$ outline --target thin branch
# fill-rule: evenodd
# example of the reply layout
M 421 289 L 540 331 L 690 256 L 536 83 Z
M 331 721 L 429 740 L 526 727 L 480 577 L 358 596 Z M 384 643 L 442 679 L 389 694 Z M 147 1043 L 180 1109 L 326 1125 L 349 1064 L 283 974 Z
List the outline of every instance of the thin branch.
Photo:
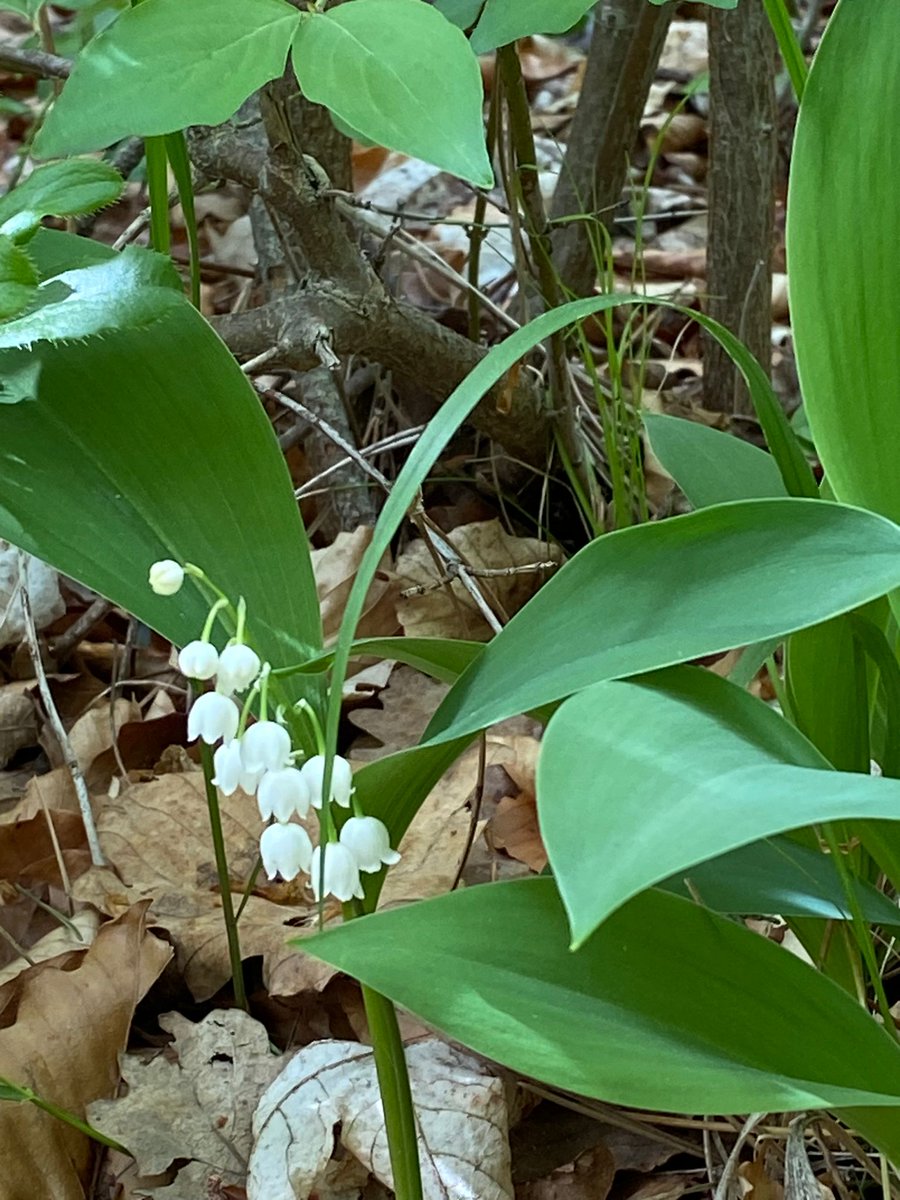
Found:
M 18 556 L 19 586 L 27 644 L 44 709 L 56 737 L 66 766 L 70 773 L 75 789 L 93 865 L 105 866 L 105 860 L 101 849 L 85 779 L 52 696 L 44 669 L 26 579 L 26 556 L 20 551 Z
M 48 79 L 66 79 L 70 75 L 73 65 L 70 60 L 42 50 L 17 48 L 3 43 L 0 47 L 0 67 L 21 74 L 35 76 Z

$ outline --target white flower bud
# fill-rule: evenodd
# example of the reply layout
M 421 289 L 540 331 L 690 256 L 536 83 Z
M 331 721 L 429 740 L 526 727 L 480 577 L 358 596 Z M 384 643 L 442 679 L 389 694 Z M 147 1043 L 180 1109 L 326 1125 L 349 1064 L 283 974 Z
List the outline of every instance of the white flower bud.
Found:
M 325 844 L 324 851 L 324 895 L 331 894 L 344 903 L 352 898 L 364 899 L 364 894 L 356 861 L 350 850 L 339 842 Z M 313 852 L 309 870 L 311 885 L 315 899 L 319 901 L 319 882 L 322 847 L 318 845 Z
M 293 880 L 300 872 L 308 870 L 313 852 L 309 837 L 302 827 L 294 823 L 288 824 L 277 823 L 265 828 L 260 839 L 260 852 L 268 878 L 273 879 L 279 872 L 286 881 Z
M 369 816 L 349 818 L 342 827 L 340 834 L 340 842 L 350 850 L 356 861 L 360 871 L 371 873 L 379 871 L 382 865 L 394 865 L 400 861 L 400 854 L 390 847 L 389 833 L 386 827 L 379 819 Z
M 184 570 L 180 564 L 170 559 L 164 559 L 152 564 L 149 571 L 149 584 L 152 590 L 158 595 L 169 596 L 179 592 L 184 580 Z
M 199 738 L 210 745 L 221 739 L 228 743 L 235 737 L 240 719 L 240 713 L 235 703 L 230 699 L 215 692 L 206 692 L 197 698 L 192 706 L 188 715 L 188 740 L 193 741 Z
M 215 647 L 208 641 L 196 640 L 187 644 L 180 652 L 178 658 L 179 669 L 188 679 L 207 680 L 215 675 L 219 667 L 219 657 Z
M 273 816 L 280 822 L 287 822 L 294 813 L 305 818 L 310 806 L 310 796 L 308 786 L 300 770 L 294 767 L 287 767 L 272 771 L 266 771 L 259 785 L 257 797 L 260 813 L 264 821 Z
M 245 690 L 260 674 L 261 664 L 259 657 L 250 647 L 242 644 L 234 644 L 225 648 L 219 657 L 218 668 L 217 690 L 227 695 Z
M 350 805 L 350 797 L 353 790 L 352 781 L 352 767 L 346 759 L 336 755 L 334 759 L 331 783 L 331 801 L 347 809 Z M 302 767 L 302 772 L 310 788 L 312 806 L 319 809 L 322 805 L 325 763 L 325 756 L 315 755 L 306 760 Z
M 247 729 L 241 740 L 241 749 L 243 765 L 246 771 L 262 771 L 279 770 L 289 763 L 291 750 L 290 735 L 285 728 L 272 721 L 258 721 Z

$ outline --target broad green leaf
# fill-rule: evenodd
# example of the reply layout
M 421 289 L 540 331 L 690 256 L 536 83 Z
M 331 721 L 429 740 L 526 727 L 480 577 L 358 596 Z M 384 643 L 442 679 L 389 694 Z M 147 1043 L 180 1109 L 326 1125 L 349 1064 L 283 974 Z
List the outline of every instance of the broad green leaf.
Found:
M 851 609 L 900 585 L 900 528 L 877 515 L 823 501 L 770 499 L 715 506 L 666 521 L 620 530 L 597 539 L 564 565 L 495 638 L 449 692 L 426 731 L 426 739 L 452 738 L 571 694 L 600 680 L 632 675 L 783 635 Z
M 439 11 L 450 21 L 462 29 L 466 29 L 474 25 L 484 5 L 485 0 L 434 0 L 434 7 Z
M 434 164 L 477 185 L 493 187 L 493 174 L 486 148 L 482 117 L 483 91 L 479 66 L 462 32 L 423 0 L 359 0 L 324 12 L 305 13 L 293 41 L 292 60 L 301 88 L 308 98 L 325 106 L 364 137 Z M 436 92 L 436 64 L 440 64 L 439 86 Z
M 544 338 L 588 316 L 617 307 L 647 306 L 647 297 L 632 295 L 608 295 L 567 303 L 539 316 L 489 351 L 467 378 L 451 393 L 414 448 L 399 475 L 377 521 L 372 540 L 363 557 L 346 604 L 344 619 L 335 649 L 334 676 L 338 682 L 344 678 L 354 635 L 369 587 L 383 556 L 423 482 L 448 440 L 486 393 Z M 723 345 L 745 380 L 789 491 L 803 494 L 807 486 L 813 495 L 819 495 L 809 468 L 789 430 L 783 437 L 780 422 L 787 423 L 765 373 L 743 344 L 725 328 L 702 313 L 693 312 L 664 299 L 661 304 L 692 317 Z M 334 686 L 327 715 L 326 740 L 335 746 L 340 715 L 340 686 Z M 635 668 L 641 670 L 662 664 L 655 662 Z M 476 724 L 464 732 L 472 732 L 480 726 Z M 526 656 L 532 654 L 533 646 L 527 647 Z M 507 716 L 521 711 L 514 707 Z M 612 608 L 620 603 L 617 595 Z
M 16 226 L 16 237 L 20 241 L 20 234 L 26 227 L 20 219 L 27 215 L 29 237 L 37 228 L 45 216 L 67 217 L 91 213 L 116 201 L 123 190 L 123 179 L 113 167 L 103 161 L 88 159 L 69 159 L 37 167 L 24 181 L 0 198 L 0 227 L 11 220 Z
M 779 915 L 786 918 L 815 917 L 824 920 L 851 920 L 841 881 L 829 856 L 785 836 L 779 836 L 743 846 L 660 881 L 659 887 L 700 903 L 720 913 Z M 854 889 L 861 911 L 868 922 L 895 930 L 900 926 L 900 908 L 867 882 L 855 880 Z
M 38 281 L 38 274 L 34 264 L 28 253 L 7 236 L 0 234 L 0 321 L 18 314 L 30 304 L 36 293 Z
M 57 157 L 103 148 L 129 135 L 157 136 L 194 124 L 217 125 L 227 120 L 250 94 L 283 71 L 292 35 L 301 16 L 283 0 L 145 0 L 120 16 L 84 48 L 35 141 L 35 153 L 41 157 Z
M 486 0 L 483 12 L 471 36 L 471 44 L 476 53 L 483 53 L 531 34 L 549 34 L 565 32 L 578 22 L 593 5 L 594 0 Z
M 16 404 L 36 399 L 40 372 L 40 363 L 35 355 L 25 349 L 8 351 L 0 355 L 0 363 L 2 367 L 0 374 L 0 404 Z
M 737 7 L 739 0 L 699 0 L 700 3 L 710 7 L 729 10 Z M 671 1 L 669 0 L 649 0 L 650 3 L 659 6 Z
M 181 284 L 177 272 L 169 260 L 142 249 L 131 247 L 101 264 L 66 271 L 42 283 L 35 293 L 32 311 L 0 327 L 0 349 L 28 346 L 41 342 L 81 339 L 119 329 L 145 328 L 181 307 Z
M 850 995 L 768 940 L 691 903 L 662 892 L 647 892 L 618 911 L 577 954 L 566 951 L 566 918 L 552 879 L 538 879 L 480 886 L 353 921 L 336 930 L 301 940 L 302 949 L 361 979 L 450 1036 L 517 1071 L 575 1093 L 642 1108 L 695 1112 L 779 1111 L 835 1106 L 900 1105 L 900 1048 Z M 900 1123 L 881 1140 L 886 1153 L 900 1155 Z M 865 1113 L 849 1117 L 865 1137 Z
M 172 291 L 175 301 L 147 328 L 113 328 L 74 346 L 49 341 L 36 344 L 32 357 L 40 368 L 36 401 L 0 406 L 0 534 L 118 603 L 180 645 L 199 634 L 208 605 L 190 579 L 174 597 L 157 597 L 146 584 L 150 563 L 167 556 L 201 565 L 225 591 L 246 596 L 250 629 L 262 654 L 274 662 L 295 661 L 321 645 L 318 608 L 306 541 L 284 461 L 259 400 L 226 348 L 187 300 Z
M 804 737 L 764 703 L 707 670 L 682 666 L 638 681 L 607 681 L 586 689 L 563 704 L 547 726 L 537 772 L 538 811 L 543 839 L 571 923 L 573 943 L 577 947 L 614 911 L 633 896 L 677 872 L 689 875 L 692 867 L 735 848 L 794 828 L 848 818 L 889 819 L 900 814 L 900 781 L 833 770 Z
M 883 116 L 900 110 L 900 78 L 896 58 L 897 10 L 895 0 L 872 0 L 864 5 L 842 0 L 831 17 L 808 78 L 799 117 L 792 160 L 787 237 L 792 321 L 798 367 L 808 420 L 828 479 L 837 497 L 900 519 L 900 420 L 900 302 L 893 254 L 883 252 L 895 242 L 900 216 L 900 124 Z M 860 219 L 859 198 L 865 196 L 864 219 Z
M 729 501 L 783 496 L 787 494 L 781 474 L 773 457 L 742 439 L 694 421 L 660 414 L 644 413 L 643 419 L 653 452 L 695 509 Z

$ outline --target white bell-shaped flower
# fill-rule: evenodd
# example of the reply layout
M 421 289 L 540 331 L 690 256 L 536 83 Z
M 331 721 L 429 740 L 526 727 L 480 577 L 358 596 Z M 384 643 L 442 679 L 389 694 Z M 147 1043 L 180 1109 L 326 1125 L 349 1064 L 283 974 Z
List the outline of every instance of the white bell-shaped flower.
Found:
M 263 771 L 278 770 L 288 764 L 291 751 L 290 735 L 284 727 L 272 721 L 265 720 L 257 722 L 246 730 L 241 739 L 242 758 L 245 771 Z
M 178 592 L 183 584 L 185 572 L 182 566 L 174 560 L 165 559 L 152 563 L 149 572 L 149 584 L 152 590 L 158 595 L 169 596 Z
M 238 789 L 243 768 L 240 741 L 236 739 L 224 743 L 215 750 L 214 757 L 214 774 L 212 782 L 225 796 L 230 796 Z
M 227 743 L 235 738 L 240 718 L 240 712 L 236 704 L 229 698 L 215 692 L 206 692 L 197 698 L 192 706 L 188 715 L 188 740 L 193 741 L 199 738 L 210 745 L 221 739 Z
M 218 669 L 217 690 L 227 695 L 245 690 L 259 675 L 261 668 L 259 656 L 249 646 L 241 644 L 233 644 L 224 649 L 218 660 Z
M 207 680 L 213 677 L 219 669 L 219 656 L 215 648 L 209 641 L 196 640 L 187 644 L 180 652 L 178 658 L 179 671 L 189 679 Z
M 298 874 L 309 870 L 313 849 L 308 835 L 302 827 L 295 823 L 287 824 L 278 822 L 264 829 L 260 839 L 260 852 L 268 878 L 273 879 L 278 873 L 287 881 L 293 880 Z
M 353 790 L 351 764 L 345 759 L 337 755 L 334 760 L 331 783 L 330 801 L 346 808 L 350 807 L 350 797 Z M 309 785 L 312 806 L 318 809 L 322 807 L 325 761 L 324 755 L 315 755 L 306 760 L 301 769 Z
M 354 856 L 360 871 L 370 873 L 379 871 L 382 865 L 394 865 L 400 861 L 400 854 L 390 847 L 389 833 L 384 823 L 374 817 L 369 816 L 357 817 L 348 818 L 340 831 L 340 842 L 349 849 Z
M 258 789 L 257 798 L 261 817 L 266 820 L 273 816 L 280 822 L 287 822 L 294 813 L 301 817 L 305 817 L 309 810 L 311 799 L 307 782 L 303 777 L 301 771 L 294 767 L 285 767 L 264 773 Z
M 324 895 L 333 894 L 338 900 L 345 902 L 353 898 L 363 899 L 364 895 L 358 865 L 352 852 L 339 842 L 326 843 L 324 850 Z M 313 852 L 309 870 L 311 885 L 315 899 L 319 901 L 320 864 L 323 847 L 317 846 Z

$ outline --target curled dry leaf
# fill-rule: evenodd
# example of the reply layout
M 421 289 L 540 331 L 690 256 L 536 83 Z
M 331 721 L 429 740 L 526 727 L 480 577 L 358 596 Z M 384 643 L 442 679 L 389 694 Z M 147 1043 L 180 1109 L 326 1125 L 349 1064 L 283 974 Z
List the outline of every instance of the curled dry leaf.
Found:
M 389 1189 L 393 1182 L 372 1050 L 355 1042 L 315 1042 L 297 1053 L 261 1098 L 253 1121 L 254 1139 L 247 1188 L 248 1200 L 306 1200 L 320 1189 L 332 1158 L 336 1128 L 344 1148 Z M 475 1058 L 431 1038 L 407 1048 L 407 1060 L 419 1124 L 419 1147 L 424 1200 L 445 1200 L 449 1196 L 465 1200 L 512 1200 L 508 1135 L 508 1117 L 502 1081 L 487 1072 Z
M 185 1160 L 170 1186 L 140 1188 L 141 1193 L 163 1200 L 193 1200 L 206 1195 L 211 1178 L 227 1185 L 243 1185 L 251 1148 L 251 1119 L 260 1095 L 282 1068 L 285 1060 L 272 1053 L 265 1027 L 240 1009 L 214 1011 L 196 1025 L 177 1013 L 164 1014 L 159 1024 L 176 1038 L 168 1051 L 149 1060 L 130 1054 L 123 1059 L 122 1071 L 129 1093 L 123 1098 L 99 1101 L 89 1106 L 89 1119 L 98 1129 L 128 1147 L 142 1176 L 163 1175 L 177 1160 Z
M 114 799 L 105 798 L 96 818 L 102 848 L 113 868 L 91 868 L 73 884 L 76 897 L 114 915 L 140 898 L 152 899 L 151 918 L 173 938 L 177 965 L 196 1000 L 207 1000 L 230 979 L 230 969 L 202 773 L 168 775 L 129 787 Z M 264 983 L 272 994 L 288 995 L 324 987 L 334 970 L 288 946 L 288 939 L 304 931 L 286 923 L 308 918 L 312 929 L 316 910 L 299 888 L 284 896 L 294 905 L 278 904 L 261 895 L 251 895 L 240 919 L 242 957 L 263 956 Z M 239 903 L 257 860 L 262 825 L 255 800 L 238 791 L 229 797 L 220 797 L 222 822 L 235 902 Z
M 27 971 L 36 963 L 45 962 L 74 951 L 86 952 L 96 937 L 99 927 L 99 915 L 95 910 L 86 909 L 74 915 L 68 923 L 58 923 L 51 931 L 27 948 L 28 957 L 15 957 L 0 970 L 0 987 Z
M 418 637 L 433 636 L 487 640 L 492 632 L 459 579 L 435 588 L 439 578 L 433 559 L 423 540 L 418 539 L 397 560 L 396 569 L 402 588 L 419 587 L 434 589 L 398 599 L 397 610 L 405 635 Z M 496 520 L 461 525 L 445 536 L 466 565 L 476 569 L 499 570 L 534 567 L 540 563 L 561 563 L 562 555 L 558 548 L 534 538 L 517 537 L 506 533 L 500 521 Z M 490 607 L 502 622 L 521 608 L 539 588 L 551 571 L 546 568 L 484 577 L 475 577 L 475 581 Z
M 146 905 L 139 905 L 101 929 L 93 945 L 71 971 L 42 964 L 19 977 L 18 1005 L 14 1013 L 4 1011 L 4 1019 L 15 1017 L 14 1023 L 0 1031 L 0 1075 L 83 1118 L 88 1103 L 113 1094 L 119 1080 L 118 1056 L 124 1049 L 135 1006 L 162 970 L 171 955 L 170 948 L 146 930 Z M 84 1135 L 32 1105 L 0 1103 L 0 1161 L 3 1165 L 2 1200 L 33 1200 L 37 1197 L 51 1197 L 55 1200 L 82 1200 L 91 1160 L 91 1142 Z
M 25 628 L 21 601 L 18 596 L 19 582 L 19 550 L 0 538 L 0 646 L 15 644 L 24 638 Z M 36 627 L 40 630 L 65 614 L 65 604 L 60 593 L 57 573 L 50 566 L 38 559 L 26 554 L 26 579 L 32 611 Z

